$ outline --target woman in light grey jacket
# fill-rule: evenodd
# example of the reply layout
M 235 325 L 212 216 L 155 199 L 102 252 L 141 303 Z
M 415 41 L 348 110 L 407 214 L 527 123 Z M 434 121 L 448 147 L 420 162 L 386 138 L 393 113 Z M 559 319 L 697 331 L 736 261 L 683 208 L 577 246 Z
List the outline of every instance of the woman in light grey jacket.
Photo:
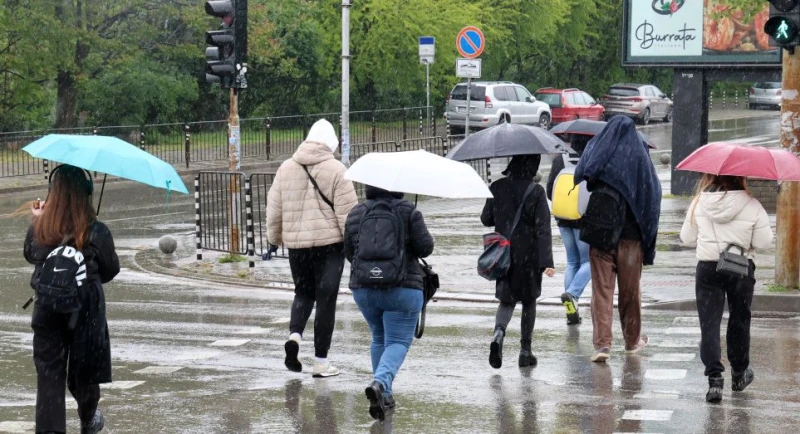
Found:
M 696 249 L 697 263 L 696 282 L 696 300 L 701 329 L 701 359 L 705 366 L 705 375 L 709 377 L 709 389 L 706 396 L 708 402 L 721 402 L 724 383 L 722 375 L 724 368 L 721 362 L 720 329 L 726 295 L 730 314 L 726 336 L 728 357 L 731 365 L 733 391 L 743 391 L 753 380 L 754 374 L 749 362 L 751 306 L 755 282 L 754 250 L 768 248 L 772 245 L 773 235 L 768 216 L 762 205 L 747 190 L 746 178 L 741 177 L 704 174 L 698 184 L 697 193 L 689 209 L 680 234 L 683 243 Z M 720 253 L 731 245 L 733 253 L 740 253 L 740 246 L 748 260 L 749 266 L 747 277 L 737 278 L 717 271 Z

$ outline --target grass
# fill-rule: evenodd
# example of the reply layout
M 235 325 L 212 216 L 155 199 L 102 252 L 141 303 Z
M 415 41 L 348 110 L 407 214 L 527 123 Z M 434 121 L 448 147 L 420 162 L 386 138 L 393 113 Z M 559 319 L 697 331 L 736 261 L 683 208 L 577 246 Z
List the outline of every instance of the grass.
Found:
M 766 292 L 775 293 L 786 293 L 795 292 L 798 290 L 788 288 L 782 285 L 774 284 L 776 283 L 767 284 L 765 288 Z
M 242 279 L 249 277 L 249 272 L 245 270 L 242 270 L 237 272 L 237 276 L 240 278 L 244 278 Z
M 244 256 L 236 254 L 227 254 L 219 258 L 219 263 L 224 264 L 231 263 L 246 262 L 247 258 Z

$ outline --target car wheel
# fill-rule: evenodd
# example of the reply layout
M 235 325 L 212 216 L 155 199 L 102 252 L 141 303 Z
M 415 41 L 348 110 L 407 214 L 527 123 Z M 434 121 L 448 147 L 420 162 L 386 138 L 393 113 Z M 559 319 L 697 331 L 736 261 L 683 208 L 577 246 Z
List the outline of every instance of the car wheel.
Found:
M 668 123 L 671 122 L 672 122 L 673 116 L 673 108 L 671 107 L 669 107 L 665 116 L 663 120 Z
M 504 115 L 500 117 L 498 124 L 507 123 L 511 124 L 510 115 L 506 114 L 504 114 Z
M 646 125 L 649 123 L 650 119 L 650 110 L 649 108 L 645 108 L 645 109 L 641 116 L 639 120 L 642 125 Z
M 540 114 L 539 122 L 539 126 L 544 129 L 548 129 L 550 125 L 551 119 L 549 114 L 545 113 L 544 112 L 541 116 Z
M 453 135 L 462 135 L 466 132 L 465 131 L 463 126 L 451 126 L 450 129 L 450 134 Z

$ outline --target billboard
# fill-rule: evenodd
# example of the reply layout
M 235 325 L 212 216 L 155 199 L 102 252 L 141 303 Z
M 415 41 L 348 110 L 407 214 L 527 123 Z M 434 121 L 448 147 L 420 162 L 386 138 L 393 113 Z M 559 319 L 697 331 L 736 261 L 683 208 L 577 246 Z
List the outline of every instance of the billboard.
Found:
M 760 0 L 624 0 L 623 27 L 623 65 L 634 66 L 750 66 L 779 67 L 781 63 L 781 52 L 779 47 L 769 47 L 769 37 L 763 31 L 764 24 L 769 17 L 769 2 Z

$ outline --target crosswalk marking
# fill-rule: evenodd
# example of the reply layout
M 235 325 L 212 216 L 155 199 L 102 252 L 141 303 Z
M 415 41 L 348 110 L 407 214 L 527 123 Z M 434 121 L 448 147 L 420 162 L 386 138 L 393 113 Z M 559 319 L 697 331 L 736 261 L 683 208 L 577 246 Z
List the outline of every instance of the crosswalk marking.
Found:
M 145 381 L 114 381 L 116 382 L 101 384 L 101 388 L 106 389 L 127 390 L 141 385 L 145 383 Z
M 694 353 L 658 353 L 651 356 L 650 359 L 651 361 L 672 362 L 683 362 L 695 360 L 696 356 Z
M 671 334 L 700 334 L 702 330 L 698 327 L 671 327 L 666 330 L 666 334 L 670 335 Z
M 656 380 L 680 380 L 686 377 L 687 370 L 683 369 L 648 369 L 645 373 L 645 379 Z
M 209 346 L 220 347 L 232 347 L 241 346 L 251 341 L 248 339 L 231 339 L 229 340 L 218 340 L 209 344 Z
M 31 432 L 35 430 L 35 422 L 21 421 L 0 421 L 0 432 L 7 433 L 24 433 Z
M 157 366 L 148 366 L 148 367 L 132 372 L 135 374 L 170 374 L 178 371 L 184 368 L 181 367 Z
M 638 410 L 626 410 L 621 419 L 628 420 L 651 421 L 670 421 L 673 411 L 671 410 L 657 410 L 642 409 Z

